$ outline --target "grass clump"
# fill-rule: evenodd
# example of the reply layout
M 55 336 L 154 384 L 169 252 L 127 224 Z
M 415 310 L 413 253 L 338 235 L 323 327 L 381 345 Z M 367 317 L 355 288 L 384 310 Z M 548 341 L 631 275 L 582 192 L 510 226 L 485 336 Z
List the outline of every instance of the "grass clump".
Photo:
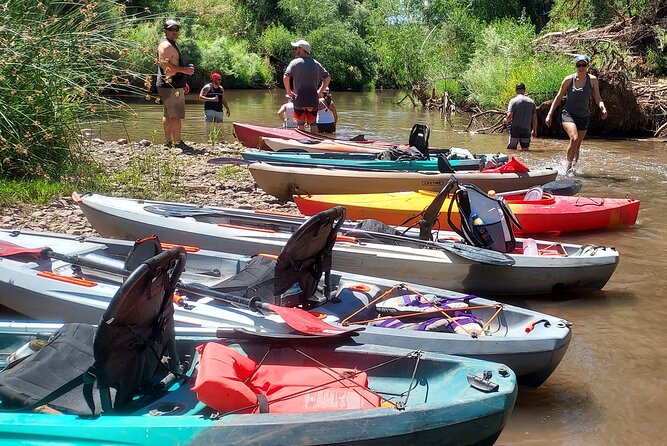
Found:
M 185 163 L 172 153 L 166 154 L 160 145 L 151 145 L 139 153 L 132 155 L 126 167 L 114 175 L 111 180 L 115 185 L 115 191 L 122 196 L 131 196 L 135 198 L 154 200 L 175 200 L 179 198 L 180 185 L 179 178 L 179 171 Z

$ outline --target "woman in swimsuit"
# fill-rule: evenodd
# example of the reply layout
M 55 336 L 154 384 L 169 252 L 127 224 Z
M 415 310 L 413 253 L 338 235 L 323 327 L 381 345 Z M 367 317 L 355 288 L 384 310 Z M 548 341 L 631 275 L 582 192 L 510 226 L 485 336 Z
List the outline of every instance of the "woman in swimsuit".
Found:
M 599 84 L 596 76 L 588 74 L 588 70 L 590 61 L 588 56 L 584 55 L 575 56 L 576 72 L 572 75 L 565 77 L 545 119 L 546 126 L 550 126 L 552 122 L 552 115 L 555 109 L 560 103 L 563 96 L 568 96 L 562 111 L 562 125 L 569 138 L 569 143 L 567 155 L 567 176 L 574 175 L 579 156 L 580 146 L 587 132 L 590 114 L 589 105 L 589 100 L 591 93 L 601 112 L 602 119 L 606 119 L 607 111 L 599 93 Z
M 316 121 L 319 133 L 335 133 L 338 119 L 337 111 L 328 86 L 323 92 L 323 98 L 319 98 L 318 111 Z

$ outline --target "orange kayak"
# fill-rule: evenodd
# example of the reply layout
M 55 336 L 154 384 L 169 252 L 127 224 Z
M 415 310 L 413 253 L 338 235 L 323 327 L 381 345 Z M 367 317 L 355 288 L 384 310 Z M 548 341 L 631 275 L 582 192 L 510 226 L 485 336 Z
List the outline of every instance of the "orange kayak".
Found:
M 571 196 L 556 196 L 545 193 L 539 200 L 525 200 L 525 194 L 510 194 L 502 194 L 524 229 L 522 232 L 515 228 L 517 233 L 532 234 L 546 233 L 553 234 L 635 225 L 641 201 L 627 198 L 620 199 Z M 348 219 L 356 220 L 372 218 L 391 225 L 403 225 L 409 220 L 416 216 L 430 204 L 437 192 L 420 191 L 388 193 L 332 195 L 295 195 L 294 200 L 301 212 L 306 215 L 312 215 L 318 211 L 338 205 L 346 206 Z M 449 229 L 446 214 L 451 200 L 447 199 L 441 211 L 439 222 L 443 229 Z M 452 219 L 455 224 L 460 225 L 460 217 L 455 203 L 452 209 Z

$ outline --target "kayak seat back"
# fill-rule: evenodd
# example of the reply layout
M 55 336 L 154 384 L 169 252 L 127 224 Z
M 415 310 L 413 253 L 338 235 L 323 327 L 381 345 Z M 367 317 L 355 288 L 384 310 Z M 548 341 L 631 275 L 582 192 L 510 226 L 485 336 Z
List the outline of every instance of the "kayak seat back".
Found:
M 345 219 L 346 214 L 344 206 L 337 206 L 313 215 L 296 230 L 288 240 L 275 260 L 262 256 L 255 256 L 241 272 L 218 284 L 214 288 L 219 291 L 235 293 L 239 292 L 250 298 L 258 298 L 265 302 L 282 306 L 311 305 L 321 277 L 325 274 L 324 298 L 328 300 L 331 292 L 330 279 L 332 251 L 339 231 Z
M 175 339 L 172 302 L 174 290 L 185 263 L 185 249 L 178 247 L 163 252 L 141 263 L 120 286 L 102 317 L 98 328 L 85 324 L 65 324 L 41 350 L 0 373 L 0 398 L 5 408 L 29 410 L 46 405 L 58 411 L 82 415 L 98 414 L 102 412 L 128 410 L 138 396 L 151 397 L 179 373 Z
M 427 159 L 429 155 L 428 149 L 429 143 L 430 129 L 427 124 L 418 123 L 414 124 L 410 132 L 408 146 L 410 147 L 414 147 Z
M 543 191 L 542 187 L 538 186 L 537 186 L 530 188 L 525 194 L 522 201 L 538 201 L 542 200 L 544 194 Z
M 367 374 L 353 369 L 315 366 L 283 364 L 258 364 L 234 349 L 220 343 L 210 342 L 197 347 L 200 354 L 198 371 L 193 389 L 200 401 L 222 414 L 231 413 L 299 413 L 319 411 L 366 409 L 380 406 L 380 398 L 367 389 L 368 383 Z

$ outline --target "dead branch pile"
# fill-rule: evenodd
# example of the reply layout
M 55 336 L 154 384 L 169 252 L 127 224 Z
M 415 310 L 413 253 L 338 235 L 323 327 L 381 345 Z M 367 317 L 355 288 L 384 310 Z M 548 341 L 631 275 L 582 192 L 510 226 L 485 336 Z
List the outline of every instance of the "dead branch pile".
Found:
M 483 124 L 488 126 L 475 129 L 476 133 L 500 133 L 510 127 L 503 122 L 506 112 L 499 110 L 488 110 L 486 111 L 476 113 L 471 116 L 468 124 L 464 130 L 468 132 L 473 124 L 480 121 L 487 122 L 495 117 L 496 119 L 491 125 Z
M 438 110 L 443 118 L 449 121 L 452 113 L 456 110 L 455 105 L 451 99 L 448 92 L 444 92 L 443 96 L 437 96 L 432 81 L 425 80 L 420 83 L 413 86 L 411 90 L 398 102 L 398 106 L 408 98 L 414 107 L 417 107 L 417 103 L 420 103 L 425 110 Z

